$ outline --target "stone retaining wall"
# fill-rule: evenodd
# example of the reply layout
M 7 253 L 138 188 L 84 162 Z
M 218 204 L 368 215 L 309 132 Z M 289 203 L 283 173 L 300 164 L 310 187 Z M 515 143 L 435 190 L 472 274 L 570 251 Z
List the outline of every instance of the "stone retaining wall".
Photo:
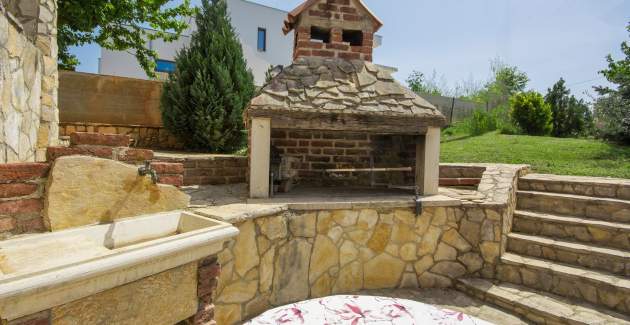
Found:
M 355 202 L 351 204 L 354 208 L 334 209 L 334 202 L 319 210 L 316 203 L 308 204 L 312 210 L 291 210 L 289 206 L 243 206 L 252 211 L 230 218 L 223 218 L 216 212 L 242 208 L 237 205 L 197 210 L 202 214 L 231 222 L 240 229 L 240 233 L 218 257 L 223 268 L 217 289 L 216 304 L 216 319 L 219 324 L 233 324 L 252 317 L 272 307 L 306 299 L 340 293 L 352 293 L 363 289 L 406 288 L 440 288 L 453 286 L 455 278 L 471 276 L 493 279 L 496 275 L 501 253 L 505 250 L 506 236 L 510 230 L 518 176 L 527 170 L 525 166 L 494 165 L 458 165 L 456 175 L 449 167 L 444 170 L 446 176 L 475 176 L 467 173 L 475 170 L 483 175 L 475 195 L 465 195 L 446 206 L 426 206 L 418 218 L 411 208 Z
M 426 207 L 418 218 L 410 208 L 335 210 L 286 212 L 236 223 L 241 233 L 218 257 L 223 269 L 217 290 L 216 307 L 216 319 L 219 324 L 232 324 L 256 315 L 268 308 L 306 299 L 340 293 L 351 293 L 362 289 L 403 288 L 439 288 L 452 286 L 454 279 L 468 275 L 492 278 L 500 253 L 502 209 L 461 207 Z
M 85 132 L 104 133 L 126 135 L 130 137 L 133 141 L 131 145 L 132 147 L 156 149 L 157 150 L 180 150 L 185 147 L 167 130 L 163 127 L 159 126 L 152 126 L 113 124 L 94 123 L 82 122 L 60 122 L 59 127 L 59 132 L 60 136 L 68 136 L 75 132 Z

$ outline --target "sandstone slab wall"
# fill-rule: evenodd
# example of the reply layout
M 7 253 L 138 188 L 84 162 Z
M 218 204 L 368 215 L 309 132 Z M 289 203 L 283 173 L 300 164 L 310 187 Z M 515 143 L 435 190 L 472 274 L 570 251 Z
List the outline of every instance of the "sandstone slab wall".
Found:
M 291 210 L 290 206 L 279 206 L 275 209 L 269 206 L 236 205 L 198 211 L 217 218 L 216 209 L 221 209 L 230 218 L 218 217 L 225 221 L 231 221 L 241 232 L 218 257 L 223 268 L 216 293 L 216 321 L 221 324 L 233 324 L 252 317 L 272 307 L 306 299 L 341 293 L 351 293 L 366 289 L 403 288 L 440 288 L 453 286 L 456 279 L 469 276 L 491 279 L 496 277 L 500 255 L 505 250 L 506 236 L 510 230 L 515 201 L 516 182 L 520 174 L 526 172 L 526 166 L 490 165 L 462 165 L 444 167 L 443 177 L 481 177 L 478 191 L 466 191 L 459 198 L 459 204 L 455 206 L 426 206 L 418 217 L 412 209 L 393 205 L 363 208 L 360 203 L 353 204 L 354 208 L 335 209 L 332 205 L 317 210 L 316 204 L 310 204 L 312 210 Z
M 57 76 L 56 2 L 52 0 L 21 0 L 19 1 L 2 1 L 7 7 L 0 5 L 0 156 L 0 163 L 44 161 L 45 147 L 56 144 L 58 137 Z

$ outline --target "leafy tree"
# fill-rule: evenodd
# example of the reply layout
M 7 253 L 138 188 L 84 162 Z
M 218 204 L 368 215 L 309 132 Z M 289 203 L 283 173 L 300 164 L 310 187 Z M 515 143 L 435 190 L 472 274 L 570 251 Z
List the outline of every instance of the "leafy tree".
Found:
M 243 145 L 244 135 L 242 128 L 242 111 L 253 96 L 255 89 L 252 72 L 248 69 L 243 54 L 242 47 L 231 24 L 227 11 L 226 0 L 202 0 L 201 10 L 196 16 L 197 31 L 193 34 L 190 45 L 179 52 L 176 57 L 176 70 L 165 84 L 162 99 L 162 115 L 165 126 L 191 149 L 200 149 L 218 152 L 230 152 Z
M 616 61 L 612 58 L 612 54 L 607 56 L 608 68 L 599 72 L 611 83 L 616 85 L 617 89 L 601 86 L 595 88 L 601 95 L 613 94 L 617 94 L 625 100 L 630 101 L 630 44 L 625 40 L 621 45 L 622 53 L 626 56 L 623 59 Z M 628 32 L 630 32 L 630 22 L 627 27 Z
M 601 96 L 596 102 L 595 106 L 598 128 L 598 133 L 601 137 L 624 142 L 630 144 L 630 44 L 625 40 L 621 45 L 621 49 L 626 58 L 615 61 L 610 54 L 607 57 L 608 67 L 600 72 L 608 81 L 616 86 L 615 88 L 602 86 L 595 88 Z M 630 31 L 630 22 L 627 27 L 629 33 Z
M 595 101 L 594 108 L 596 121 L 595 122 L 596 127 L 595 132 L 597 137 L 609 140 L 621 142 L 630 145 L 630 106 L 627 100 L 624 100 L 618 93 L 613 93 L 600 97 Z
M 437 78 L 437 74 L 434 70 L 432 77 L 429 79 L 425 77 L 424 73 L 417 71 L 413 71 L 407 79 L 406 81 L 410 89 L 414 92 L 420 95 L 425 94 L 441 96 L 446 96 L 447 91 L 445 84 L 445 80 L 442 80 L 442 88 L 438 83 Z
M 592 115 L 587 104 L 583 100 L 579 100 L 574 96 L 570 94 L 570 90 L 565 86 L 565 80 L 561 78 L 548 92 L 545 98 L 545 102 L 551 106 L 552 112 L 552 121 L 553 129 L 552 134 L 557 137 L 577 136 L 585 134 L 592 123 Z
M 58 32 L 59 64 L 62 69 L 74 69 L 79 63 L 77 57 L 69 53 L 69 46 L 78 46 L 95 42 L 104 48 L 112 50 L 128 51 L 134 54 L 142 67 L 150 77 L 155 77 L 154 71 L 157 54 L 146 46 L 149 40 L 162 39 L 168 42 L 178 39 L 182 33 L 188 26 L 182 18 L 190 16 L 195 12 L 190 6 L 190 0 L 183 0 L 182 4 L 172 7 L 168 7 L 169 0 L 72 0 L 58 0 Z M 143 28 L 148 26 L 151 30 Z
M 544 99 L 542 95 L 534 91 L 530 91 L 516 94 L 510 99 L 511 110 L 510 115 L 515 124 L 528 134 L 533 135 L 548 135 L 552 128 L 552 113 L 550 105 L 544 101 Z

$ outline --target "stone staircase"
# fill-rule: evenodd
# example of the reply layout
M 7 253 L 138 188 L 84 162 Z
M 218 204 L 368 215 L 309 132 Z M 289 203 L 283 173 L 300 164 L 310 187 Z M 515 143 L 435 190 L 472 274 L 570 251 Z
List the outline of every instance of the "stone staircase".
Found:
M 501 264 L 497 269 L 496 282 L 479 279 L 462 279 L 457 285 L 459 289 L 508 309 L 535 323 L 544 324 L 630 324 L 630 181 L 582 177 L 531 174 L 520 178 L 517 196 L 517 210 L 514 214 L 512 232 L 507 237 L 507 250 L 501 257 Z

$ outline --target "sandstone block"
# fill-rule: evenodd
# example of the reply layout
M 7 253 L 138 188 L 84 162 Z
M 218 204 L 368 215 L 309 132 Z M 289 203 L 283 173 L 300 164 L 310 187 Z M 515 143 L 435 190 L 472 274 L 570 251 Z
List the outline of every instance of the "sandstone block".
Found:
M 398 285 L 405 267 L 405 263 L 397 258 L 394 258 L 386 254 L 380 254 L 364 264 L 364 288 L 369 289 L 392 288 Z
M 237 237 L 233 250 L 235 257 L 235 271 L 242 277 L 246 275 L 246 273 L 259 264 L 260 259 L 257 248 L 255 227 L 253 221 L 250 220 L 243 223 L 238 226 L 240 233 Z
M 341 268 L 334 287 L 333 289 L 333 293 L 352 293 L 362 289 L 363 285 L 363 269 L 362 265 L 358 260 Z
M 431 273 L 442 275 L 454 279 L 460 277 L 466 273 L 466 268 L 457 262 L 443 261 L 444 262 L 439 262 L 430 269 Z
M 347 227 L 352 226 L 356 224 L 358 219 L 358 211 L 350 210 L 336 210 L 332 212 L 332 216 L 335 222 L 341 226 L 343 227 Z
M 442 241 L 443 241 L 451 246 L 455 247 L 458 251 L 462 252 L 466 252 L 471 250 L 471 245 L 454 229 L 450 229 L 443 234 Z
M 457 256 L 457 251 L 452 247 L 444 243 L 439 243 L 436 251 L 434 256 L 434 260 L 437 261 L 452 261 L 456 260 Z
M 256 219 L 256 222 L 260 229 L 260 232 L 268 238 L 268 239 L 273 240 L 287 237 L 287 223 L 286 219 L 282 214 L 277 216 L 261 218 Z
M 308 282 L 310 255 L 312 246 L 306 239 L 293 239 L 279 249 L 275 264 L 273 287 L 271 301 L 273 305 L 281 305 L 290 302 L 298 301 L 306 299 L 309 293 L 309 280 Z
M 263 256 L 260 262 L 260 286 L 259 291 L 263 293 L 270 292 L 274 274 L 274 264 L 275 250 L 271 249 L 266 253 Z
M 421 275 L 422 274 L 434 265 L 434 261 L 432 256 L 428 255 L 423 257 L 414 264 L 414 269 L 417 275 Z
M 197 263 L 191 263 L 186 265 L 170 270 L 115 288 L 53 308 L 51 314 L 51 324 L 59 325 L 72 324 L 175 324 L 192 316 L 197 312 L 198 302 L 196 293 L 197 289 Z
M 311 292 L 310 296 L 311 298 L 327 296 L 331 294 L 334 280 L 328 273 L 324 273 L 321 277 L 314 282 L 311 288 Z
M 318 235 L 315 240 L 312 256 L 311 255 L 309 281 L 312 283 L 331 267 L 339 265 L 339 251 L 331 239 L 326 236 Z
M 294 215 L 289 218 L 289 227 L 292 234 L 297 237 L 304 237 L 311 238 L 316 236 L 316 223 L 317 217 L 316 213 L 307 213 L 299 215 Z
M 103 222 L 110 222 L 117 219 L 152 213 L 184 209 L 188 207 L 190 197 L 171 185 L 153 184 L 149 177 L 140 177 L 136 167 L 111 160 L 80 156 L 60 158 L 55 162 L 48 179 L 47 202 L 45 209 L 45 216 L 53 231 L 80 226 Z
M 244 303 L 252 299 L 256 294 L 258 287 L 257 281 L 239 281 L 226 286 L 221 293 L 217 298 L 217 303 Z
M 368 249 L 369 248 L 377 254 L 383 252 L 385 248 L 389 242 L 391 234 L 392 226 L 388 224 L 383 223 L 379 223 L 376 227 L 372 235 L 367 244 Z

